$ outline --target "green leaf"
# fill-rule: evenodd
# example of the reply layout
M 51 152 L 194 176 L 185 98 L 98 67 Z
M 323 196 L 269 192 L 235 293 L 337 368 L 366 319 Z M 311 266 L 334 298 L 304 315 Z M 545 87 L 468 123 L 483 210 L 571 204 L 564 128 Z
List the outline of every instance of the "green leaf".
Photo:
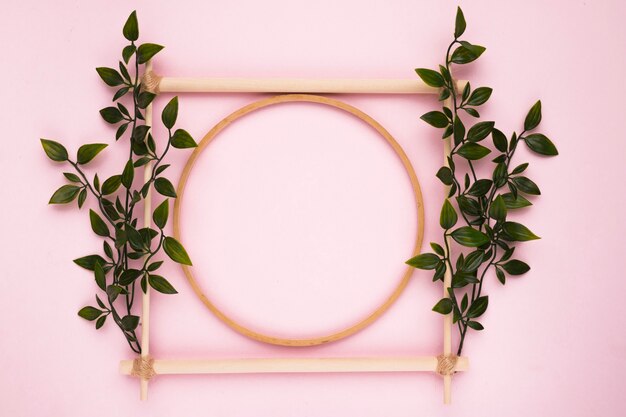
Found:
M 493 181 L 488 179 L 480 179 L 474 182 L 468 191 L 468 194 L 476 197 L 480 197 L 486 195 L 489 191 L 493 185 Z
M 163 229 L 167 223 L 169 212 L 169 200 L 165 199 L 153 212 L 153 220 L 155 224 L 159 229 Z
M 494 128 L 492 131 L 492 136 L 493 142 L 497 150 L 501 152 L 507 152 L 508 146 L 508 141 L 504 133 L 499 130 Z
M 130 189 L 132 185 L 134 178 L 134 169 L 133 160 L 129 159 L 126 164 L 121 176 L 120 180 L 123 185 L 128 189 Z
M 171 139 L 171 145 L 175 148 L 181 149 L 198 147 L 196 143 L 188 132 L 182 129 L 177 129 L 174 133 Z
M 484 258 L 485 253 L 479 249 L 468 254 L 464 261 L 463 271 L 468 272 L 473 272 L 477 270 L 482 263 Z
M 109 86 L 118 86 L 124 84 L 124 81 L 122 77 L 115 69 L 106 67 L 97 67 L 96 70 L 98 74 L 105 83 Z
M 168 197 L 176 198 L 176 193 L 174 188 L 171 182 L 167 179 L 163 177 L 160 177 L 155 180 L 154 185 L 156 190 L 161 194 Z
M 444 128 L 448 126 L 450 122 L 449 121 L 445 114 L 439 111 L 431 111 L 421 116 L 421 119 L 432 126 L 438 128 Z
M 431 247 L 435 252 L 436 253 L 441 256 L 445 256 L 445 252 L 442 246 L 434 242 L 431 242 L 430 245 Z
M 142 271 L 141 270 L 133 269 L 128 269 L 124 271 L 123 271 L 121 275 L 120 274 L 119 283 L 120 285 L 127 286 L 131 284 L 139 277 L 143 275 Z
M 513 183 L 522 191 L 530 195 L 540 195 L 541 193 L 539 187 L 531 180 L 523 176 L 519 176 L 512 179 Z
M 66 177 L 65 178 L 72 182 L 78 183 L 82 183 L 81 179 L 75 174 L 67 172 L 65 172 L 62 174 Z
M 540 239 L 540 238 L 522 224 L 514 222 L 505 222 L 502 229 L 509 241 L 526 241 Z
M 137 41 L 139 34 L 138 22 L 137 18 L 136 11 L 133 11 L 128 18 L 123 28 L 123 34 L 126 39 L 130 41 Z
M 477 160 L 482 158 L 489 154 L 491 150 L 477 143 L 471 142 L 467 142 L 460 147 L 457 152 L 459 155 L 469 160 Z
M 193 265 L 187 253 L 184 248 L 177 240 L 172 237 L 165 237 L 163 244 L 164 250 L 169 257 L 174 261 L 178 263 L 190 266 Z
M 103 315 L 96 321 L 96 325 L 95 326 L 96 330 L 100 329 L 105 323 L 106 321 L 107 315 Z
M 463 44 L 457 48 L 453 53 L 451 57 L 451 62 L 458 64 L 466 64 L 472 62 L 482 55 L 485 50 L 483 46 L 469 44 L 468 42 L 460 42 Z
M 479 106 L 487 102 L 490 97 L 492 93 L 492 89 L 488 87 L 480 87 L 475 89 L 469 98 L 466 104 L 473 106 Z
M 95 262 L 94 266 L 94 270 L 95 280 L 98 287 L 104 291 L 106 288 L 106 279 L 104 270 L 99 262 Z
M 139 46 L 137 50 L 137 64 L 144 64 L 165 47 L 157 44 L 146 43 Z
M 494 200 L 491 205 L 489 209 L 489 215 L 494 219 L 498 221 L 503 221 L 506 219 L 507 211 L 506 204 L 502 196 L 498 195 Z
M 488 306 L 488 296 L 481 296 L 474 301 L 469 308 L 466 316 L 469 318 L 475 318 L 481 316 L 486 310 Z
M 157 95 L 149 92 L 143 91 L 138 95 L 137 99 L 137 103 L 140 108 L 144 109 L 153 101 L 156 96 Z
M 521 275 L 529 271 L 530 269 L 529 265 L 522 261 L 518 260 L 511 260 L 507 263 L 500 265 L 504 270 L 511 275 Z
M 108 195 L 113 193 L 118 189 L 121 184 L 121 175 L 114 175 L 103 182 L 102 187 L 102 194 L 104 195 Z
M 522 196 L 518 194 L 515 198 L 512 193 L 507 193 L 502 195 L 504 201 L 506 205 L 507 209 L 517 209 L 527 207 L 533 204 Z
M 456 211 L 447 198 L 443 204 L 440 215 L 440 224 L 443 229 L 447 230 L 453 227 L 457 223 L 458 217 Z
M 453 307 L 453 303 L 451 299 L 446 297 L 447 298 L 442 298 L 431 310 L 445 315 L 448 314 L 452 311 Z
M 163 261 L 157 261 L 155 262 L 154 262 L 149 265 L 148 264 L 147 270 L 150 272 L 152 272 L 160 268 L 160 267 L 163 263 Z
M 524 163 L 519 165 L 510 173 L 513 174 L 519 174 L 526 170 L 526 169 L 529 165 L 528 163 Z
M 531 130 L 537 127 L 541 121 L 542 117 L 541 105 L 541 101 L 539 100 L 532 106 L 525 119 L 524 125 L 524 129 L 527 131 Z
M 436 175 L 441 181 L 443 184 L 448 185 L 452 185 L 453 181 L 453 174 L 450 168 L 445 166 L 439 169 Z
M 484 329 L 483 325 L 481 323 L 474 321 L 468 321 L 467 324 L 467 326 L 475 330 L 479 331 Z
M 103 312 L 95 307 L 87 306 L 81 309 L 78 313 L 79 316 L 86 320 L 92 321 L 98 318 Z
M 89 213 L 90 217 L 91 226 L 93 230 L 97 235 L 105 237 L 111 236 L 109 230 L 106 224 L 96 212 L 90 209 Z
M 171 99 L 165 107 L 162 112 L 162 121 L 165 127 L 169 129 L 173 127 L 176 122 L 178 111 L 178 97 L 176 96 Z
M 178 292 L 174 288 L 164 277 L 157 275 L 149 275 L 148 281 L 151 287 L 157 291 L 166 294 L 175 294 Z
M 125 315 L 121 320 L 122 328 L 127 331 L 132 331 L 136 329 L 139 323 L 139 317 L 134 315 Z
M 406 265 L 407 264 L 415 268 L 426 270 L 431 270 L 436 268 L 440 262 L 440 258 L 436 255 L 432 253 L 425 253 L 416 256 L 406 261 Z
M 470 128 L 467 134 L 467 139 L 472 142 L 478 142 L 486 138 L 492 131 L 495 123 L 492 121 L 486 121 L 477 123 Z
M 444 86 L 444 80 L 442 76 L 437 71 L 421 68 L 415 69 L 415 70 L 419 77 L 429 86 L 438 88 Z
M 504 273 L 500 268 L 496 267 L 496 274 L 497 278 L 503 286 L 506 282 L 506 277 Z
M 65 204 L 70 202 L 74 200 L 78 194 L 81 189 L 79 186 L 68 184 L 66 184 L 57 189 L 49 200 L 49 204 Z
M 100 152 L 108 146 L 107 144 L 97 143 L 93 144 L 89 144 L 83 145 L 78 149 L 77 156 L 77 163 L 82 165 L 87 163 L 94 159 Z
M 51 160 L 59 162 L 63 162 L 68 160 L 68 153 L 65 147 L 59 143 L 51 140 L 44 139 L 40 139 L 43 148 L 46 154 Z
M 486 244 L 490 242 L 490 238 L 485 234 L 469 226 L 465 226 L 459 228 L 455 230 L 451 233 L 452 238 L 458 243 L 464 246 L 473 247 L 479 247 Z
M 465 31 L 466 27 L 466 23 L 463 12 L 462 11 L 460 7 L 458 7 L 455 22 L 455 30 L 454 35 L 455 39 L 458 39 Z
M 123 48 L 122 55 L 125 63 L 128 64 L 129 61 L 132 56 L 135 52 L 136 51 L 136 47 L 133 45 L 129 45 Z
M 465 136 L 465 127 L 459 116 L 457 114 L 454 119 L 454 141 L 455 145 L 461 143 L 463 140 Z
M 115 124 L 123 120 L 123 117 L 121 113 L 117 107 L 107 107 L 100 110 L 100 113 L 102 117 L 107 123 L 111 124 Z
M 110 303 L 113 303 L 122 292 L 124 292 L 123 288 L 121 286 L 117 285 L 109 285 L 106 290 L 107 296 L 109 300 Z
M 107 260 L 98 255 L 89 255 L 84 257 L 73 260 L 74 263 L 83 268 L 88 270 L 95 271 L 95 267 L 96 263 L 100 263 L 100 265 L 105 265 Z
M 532 134 L 525 137 L 524 140 L 528 147 L 535 152 L 539 154 L 550 156 L 554 156 L 558 155 L 558 151 L 556 147 L 549 138 L 542 134 L 536 133 L 538 134 Z
M 87 196 L 87 191 L 84 187 L 79 193 L 77 201 L 79 209 L 82 208 Z

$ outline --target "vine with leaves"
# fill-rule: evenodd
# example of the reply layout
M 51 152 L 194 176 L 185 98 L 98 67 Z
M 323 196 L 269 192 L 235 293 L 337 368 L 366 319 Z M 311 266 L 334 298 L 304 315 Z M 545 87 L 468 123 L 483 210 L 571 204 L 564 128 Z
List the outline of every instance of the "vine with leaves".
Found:
M 437 302 L 432 311 L 446 315 L 451 313 L 459 333 L 457 355 L 461 355 L 468 330 L 483 330 L 483 326 L 477 319 L 487 311 L 489 299 L 484 293 L 483 285 L 489 273 L 494 271 L 501 284 L 505 284 L 507 275 L 518 276 L 531 270 L 526 262 L 513 258 L 516 243 L 539 239 L 530 229 L 520 223 L 509 220 L 510 212 L 532 205 L 524 195 L 540 195 L 540 190 L 536 183 L 524 175 L 529 163 L 512 164 L 518 145 L 522 143 L 535 153 L 553 157 L 559 153 L 551 140 L 544 135 L 535 131 L 542 119 L 541 101 L 537 101 L 526 115 L 521 133 L 513 132 L 509 138 L 490 121 L 479 121 L 467 129 L 467 118 L 481 118 L 476 108 L 488 102 L 493 90 L 488 87 L 471 88 L 469 81 L 460 93 L 451 74 L 451 64 L 463 65 L 474 61 L 484 53 L 484 47 L 461 40 L 467 26 L 462 10 L 458 7 L 455 24 L 454 39 L 447 49 L 444 66 L 440 65 L 437 70 L 419 68 L 415 71 L 427 85 L 440 89 L 439 101 L 445 102 L 442 109 L 424 114 L 421 119 L 436 128 L 444 129 L 442 139 L 451 141 L 451 150 L 446 163 L 435 175 L 450 190 L 440 212 L 440 225 L 443 230 L 441 243 L 431 242 L 432 253 L 424 253 L 410 259 L 406 263 L 418 269 L 434 270 L 433 281 L 443 281 L 446 273 L 451 275 L 451 285 L 447 296 Z M 489 137 L 493 140 L 493 146 L 498 154 L 492 161 L 495 166 L 488 178 L 480 178 L 475 165 L 493 151 L 483 141 Z M 462 251 L 454 261 L 451 251 L 451 240 L 470 250 Z M 463 224 L 459 226 L 459 212 Z
M 115 141 L 128 137 L 128 158 L 121 173 L 101 181 L 97 173 L 90 179 L 83 168 L 108 146 L 103 143 L 86 144 L 79 147 L 76 158 L 70 158 L 67 148 L 55 141 L 41 138 L 41 143 L 46 154 L 51 160 L 69 165 L 74 171 L 62 173 L 68 182 L 56 190 L 50 199 L 49 204 L 66 204 L 75 201 L 81 209 L 89 196 L 93 197 L 96 208 L 88 210 L 92 231 L 102 238 L 102 254 L 92 254 L 73 260 L 77 265 L 93 272 L 96 284 L 102 294 L 95 296 L 97 306 L 85 306 L 77 313 L 80 317 L 95 322 L 96 329 L 100 329 L 110 317 L 121 330 L 131 349 L 141 354 L 141 346 L 136 333 L 140 318 L 133 313 L 137 281 L 144 293 L 150 287 L 161 293 L 173 295 L 177 292 L 170 282 L 157 273 L 164 261 L 155 258 L 163 252 L 177 263 L 191 265 L 191 260 L 181 243 L 164 232 L 169 216 L 169 198 L 177 198 L 174 186 L 163 174 L 170 165 L 162 163 L 171 148 L 185 149 L 197 146 L 190 134 L 183 129 L 173 130 L 178 114 L 178 97 L 171 99 L 162 111 L 161 120 L 168 133 L 167 144 L 159 153 L 150 127 L 145 122 L 145 110 L 155 98 L 155 94 L 142 89 L 140 69 L 164 47 L 150 42 L 137 45 L 139 30 L 136 12 L 132 11 L 121 31 L 129 44 L 123 48 L 118 68 L 98 67 L 97 72 L 106 85 L 115 89 L 112 101 L 116 105 L 103 108 L 100 113 L 105 122 L 117 126 Z M 151 188 L 166 198 L 154 210 L 152 217 L 155 228 L 138 226 L 137 210 L 150 194 Z M 141 181 L 140 187 L 133 188 L 140 178 L 135 171 L 143 171 L 147 165 L 150 175 L 147 181 Z M 132 110 L 128 109 L 121 101 L 127 102 Z

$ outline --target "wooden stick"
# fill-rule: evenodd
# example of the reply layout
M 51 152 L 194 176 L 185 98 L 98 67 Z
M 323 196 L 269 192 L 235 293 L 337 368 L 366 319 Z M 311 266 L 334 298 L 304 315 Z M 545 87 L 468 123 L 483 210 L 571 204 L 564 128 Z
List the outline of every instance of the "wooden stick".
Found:
M 155 360 L 153 366 L 157 375 L 174 374 L 244 374 L 267 373 L 327 373 L 384 372 L 418 372 L 422 371 L 435 372 L 437 367 L 437 357 L 403 357 L 357 358 L 353 357 L 341 358 L 259 358 L 225 359 L 174 360 Z M 133 360 L 122 360 L 119 366 L 120 373 L 130 375 L 133 365 Z M 465 357 L 459 357 L 455 370 L 460 371 L 466 371 L 469 367 L 469 360 Z
M 444 355 L 449 355 L 452 353 L 451 340 L 452 318 L 452 312 L 443 317 L 443 351 Z M 444 389 L 444 404 L 451 404 L 451 375 L 443 375 Z M 446 268 L 443 284 L 443 297 L 449 297 L 448 289 L 451 285 L 451 272 L 449 268 Z M 449 137 L 444 140 L 443 150 L 444 166 L 449 166 L 448 157 L 451 152 L 451 139 Z M 444 106 L 451 108 L 453 104 L 450 98 L 449 98 L 444 101 Z M 447 197 L 450 190 L 450 186 L 443 186 Z M 447 246 L 450 247 L 450 240 L 446 236 Z M 446 256 L 450 256 L 449 252 Z
M 150 312 L 150 286 L 146 284 L 146 291 L 142 293 L 142 309 L 141 324 L 142 322 L 141 341 L 142 349 L 141 356 L 145 358 L 149 356 L 150 347 L 149 338 Z M 151 190 L 150 187 L 144 201 L 144 227 L 150 227 L 152 214 L 151 210 Z M 143 401 L 147 400 L 148 386 L 148 380 L 143 378 L 140 380 L 140 399 Z M 144 166 L 144 183 L 150 180 L 152 173 L 152 160 Z M 145 122 L 147 126 L 152 126 L 152 103 L 145 109 Z M 145 68 L 148 73 L 152 68 L 152 61 L 148 61 Z
M 404 79 L 302 79 L 280 78 L 196 78 L 162 77 L 159 82 L 156 76 L 156 91 L 163 93 L 188 93 L 192 92 L 203 93 L 335 93 L 358 94 L 438 94 L 440 90 L 426 85 L 420 78 Z M 467 81 L 457 81 L 457 88 L 461 92 Z

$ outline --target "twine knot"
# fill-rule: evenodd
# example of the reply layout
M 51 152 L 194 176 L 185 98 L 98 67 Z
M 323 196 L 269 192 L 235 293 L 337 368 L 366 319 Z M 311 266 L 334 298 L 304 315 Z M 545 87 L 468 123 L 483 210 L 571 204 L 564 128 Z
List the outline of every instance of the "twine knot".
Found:
M 442 354 L 437 357 L 437 363 L 436 372 L 442 376 L 446 376 L 454 374 L 454 369 L 456 365 L 458 358 L 456 355 L 451 354 L 447 355 Z
M 149 380 L 154 377 L 156 373 L 153 366 L 154 362 L 153 358 L 149 356 L 141 356 L 133 359 L 133 366 L 131 372 L 131 376 L 138 377 L 142 379 Z
M 156 94 L 160 94 L 160 82 L 162 77 L 157 75 L 152 71 L 148 71 L 143 75 L 142 80 L 142 85 L 144 90 L 151 93 Z

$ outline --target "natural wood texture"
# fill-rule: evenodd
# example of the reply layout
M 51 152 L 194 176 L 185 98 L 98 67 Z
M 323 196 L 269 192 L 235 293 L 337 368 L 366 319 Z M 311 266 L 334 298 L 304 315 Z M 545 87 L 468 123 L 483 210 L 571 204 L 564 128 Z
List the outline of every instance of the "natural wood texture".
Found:
M 401 147 L 389 133 L 376 121 L 361 111 L 343 102 L 331 98 L 312 95 L 293 94 L 276 96 L 254 102 L 234 112 L 221 121 L 204 137 L 190 157 L 183 170 L 178 186 L 174 209 L 174 236 L 185 244 L 181 235 L 181 210 L 184 200 L 187 181 L 198 158 L 216 136 L 229 125 L 240 118 L 254 111 L 270 106 L 282 103 L 297 102 L 310 102 L 338 108 L 360 119 L 368 124 L 380 134 L 392 148 L 404 166 L 411 183 L 417 210 L 416 214 L 418 225 L 411 257 L 417 255 L 421 249 L 424 227 L 424 214 L 423 201 L 419 183 L 413 168 L 407 156 Z M 205 294 L 194 274 L 193 269 L 183 265 L 183 271 L 194 291 L 201 300 L 216 316 L 233 329 L 246 336 L 259 341 L 272 344 L 290 346 L 309 346 L 322 344 L 338 340 L 358 332 L 378 319 L 396 300 L 408 284 L 414 269 L 410 267 L 406 268 L 396 287 L 381 305 L 375 308 L 369 315 L 350 327 L 335 333 L 318 337 L 303 339 L 295 339 L 283 338 L 265 334 L 255 331 L 242 325 L 222 312 Z
M 200 78 L 162 77 L 159 82 L 156 77 L 151 77 L 157 84 L 151 87 L 155 91 L 162 93 L 187 93 L 191 92 L 208 93 L 328 93 L 365 94 L 437 94 L 439 89 L 426 85 L 419 77 L 407 79 L 303 79 L 281 78 Z M 461 92 L 467 81 L 457 81 L 457 87 Z
M 261 358 L 193 360 L 154 360 L 154 369 L 157 375 L 176 374 L 241 374 L 264 373 L 296 373 L 365 372 L 417 372 L 421 371 L 436 372 L 437 362 L 437 357 L 403 357 L 369 358 L 349 357 L 347 358 Z M 120 362 L 120 373 L 129 375 L 132 369 L 133 360 L 125 360 Z M 456 368 L 457 371 L 466 371 L 469 367 L 469 358 L 459 357 Z
M 145 292 L 142 291 L 141 340 L 142 350 L 141 357 L 148 357 L 150 349 L 149 331 L 150 321 L 150 287 L 148 284 Z M 152 218 L 151 199 L 152 193 L 150 188 L 144 200 L 144 227 L 150 227 Z M 142 378 L 140 382 L 140 400 L 147 400 L 148 386 L 148 380 Z M 153 164 L 151 160 L 144 168 L 144 184 L 151 178 Z M 145 122 L 147 126 L 152 126 L 152 103 L 145 109 Z M 152 65 L 152 61 L 146 62 L 146 72 L 151 71 Z
M 451 340 L 452 318 L 452 312 L 443 317 L 443 351 L 444 355 L 449 355 L 452 353 Z M 451 375 L 443 375 L 444 389 L 444 404 L 451 404 Z M 452 278 L 450 269 L 446 267 L 443 283 L 443 297 L 449 297 L 448 288 L 450 288 Z M 443 152 L 444 166 L 449 166 L 448 157 L 451 152 L 451 139 L 449 137 L 443 140 Z M 453 105 L 452 100 L 449 98 L 444 101 L 444 106 L 451 108 Z M 450 190 L 450 186 L 444 186 L 445 197 L 447 198 Z M 450 247 L 450 241 L 449 237 L 444 238 L 448 241 L 448 247 Z

